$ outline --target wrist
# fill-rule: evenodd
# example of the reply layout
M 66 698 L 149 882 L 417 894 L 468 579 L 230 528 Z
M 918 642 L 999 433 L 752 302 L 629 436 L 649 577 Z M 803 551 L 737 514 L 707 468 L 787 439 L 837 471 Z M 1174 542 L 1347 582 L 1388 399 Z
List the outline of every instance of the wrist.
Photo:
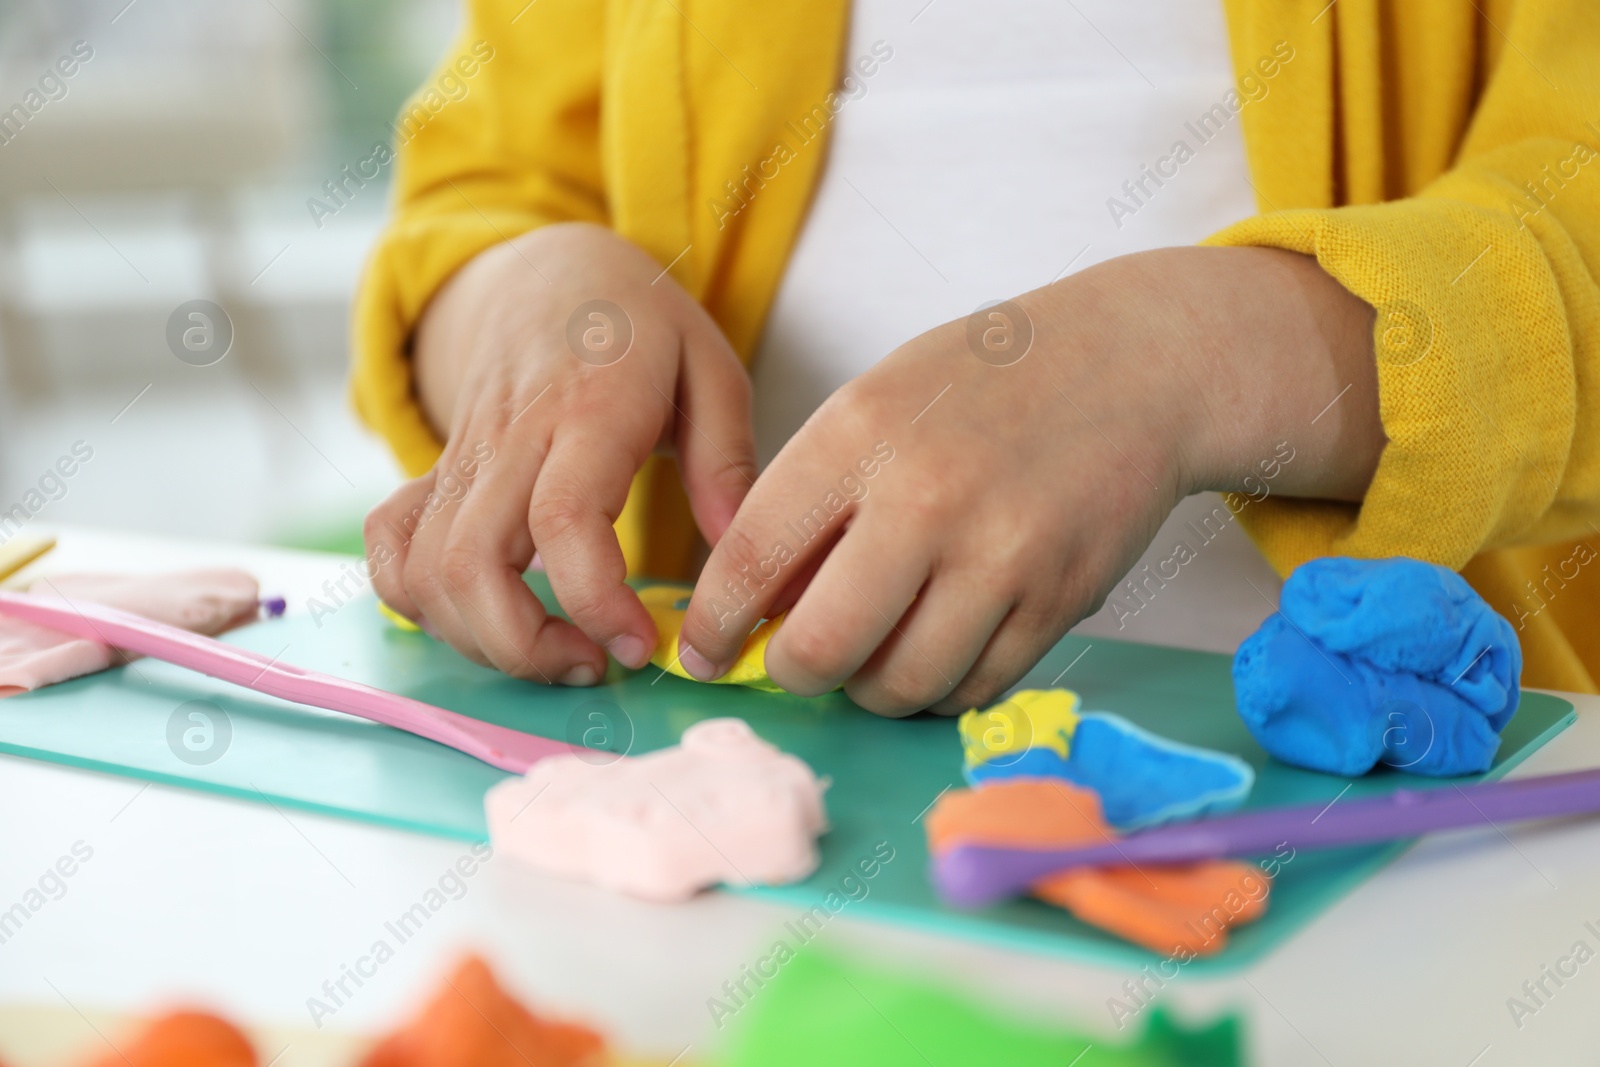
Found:
M 1151 294 L 1150 307 L 1130 309 L 1132 314 L 1153 317 L 1176 372 L 1171 390 L 1186 492 L 1211 490 L 1261 495 L 1264 472 L 1273 471 L 1271 491 L 1290 496 L 1360 501 L 1386 444 L 1379 413 L 1372 309 L 1322 270 L 1313 258 L 1271 248 L 1165 248 L 1111 260 L 1122 291 Z
M 604 227 L 582 222 L 560 222 L 543 226 L 489 246 L 470 259 L 441 284 L 420 315 L 411 342 L 414 393 L 428 421 L 442 439 L 447 433 L 476 358 L 492 358 L 521 348 L 552 315 L 560 315 L 563 309 L 553 303 L 559 290 L 551 279 L 583 273 L 594 260 L 601 259 L 618 238 Z
M 447 438 L 470 364 L 466 356 L 474 349 L 486 313 L 491 310 L 491 295 L 504 283 L 506 254 L 513 250 L 504 241 L 478 253 L 444 281 L 429 300 L 418 319 L 409 342 L 414 396 L 436 435 Z

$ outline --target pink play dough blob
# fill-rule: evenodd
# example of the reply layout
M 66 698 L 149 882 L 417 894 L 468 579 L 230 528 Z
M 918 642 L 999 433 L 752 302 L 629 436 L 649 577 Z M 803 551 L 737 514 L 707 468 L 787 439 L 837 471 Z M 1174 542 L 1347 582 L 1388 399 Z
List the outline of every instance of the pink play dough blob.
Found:
M 64 574 L 37 581 L 28 590 L 29 594 L 72 602 L 87 601 L 114 607 L 211 637 L 256 617 L 258 586 L 252 575 L 236 569 L 214 569 L 150 575 Z M 124 660 L 108 646 L 0 615 L 0 696 L 33 689 L 104 669 Z
M 702 720 L 684 732 L 679 746 L 599 765 L 588 755 L 558 755 L 537 762 L 525 777 L 510 779 L 491 788 L 484 799 L 493 848 L 545 873 L 585 881 L 648 900 L 680 901 L 711 885 L 785 884 L 805 878 L 818 867 L 817 836 L 827 828 L 822 796 L 825 786 L 803 761 L 758 738 L 742 718 Z

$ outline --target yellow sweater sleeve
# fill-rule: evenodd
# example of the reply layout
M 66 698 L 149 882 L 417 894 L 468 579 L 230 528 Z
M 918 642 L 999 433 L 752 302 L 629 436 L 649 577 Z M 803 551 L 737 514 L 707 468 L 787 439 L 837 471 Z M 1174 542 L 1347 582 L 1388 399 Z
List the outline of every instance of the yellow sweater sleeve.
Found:
M 1381 416 L 1389 441 L 1362 506 L 1269 498 L 1239 516 L 1273 565 L 1283 573 L 1307 559 L 1332 553 L 1366 556 L 1405 554 L 1459 568 L 1484 549 L 1562 540 L 1600 531 L 1600 293 L 1594 273 L 1600 261 L 1600 7 L 1591 0 L 1552 0 L 1520 4 L 1490 32 L 1506 34 L 1450 169 L 1408 197 L 1375 204 L 1265 213 L 1214 235 L 1207 243 L 1279 247 L 1315 256 L 1326 271 L 1377 310 L 1375 336 Z M 1251 151 L 1288 151 L 1292 146 L 1251 145 Z
M 598 142 L 604 5 L 597 0 L 469 0 L 462 35 L 429 81 L 407 102 L 395 128 L 396 157 L 392 217 L 369 260 L 356 296 L 352 324 L 351 396 L 360 419 L 386 439 L 408 474 L 419 475 L 435 461 L 442 447 L 415 401 L 408 347 L 411 333 L 433 294 L 464 264 L 488 247 L 553 221 L 605 221 Z

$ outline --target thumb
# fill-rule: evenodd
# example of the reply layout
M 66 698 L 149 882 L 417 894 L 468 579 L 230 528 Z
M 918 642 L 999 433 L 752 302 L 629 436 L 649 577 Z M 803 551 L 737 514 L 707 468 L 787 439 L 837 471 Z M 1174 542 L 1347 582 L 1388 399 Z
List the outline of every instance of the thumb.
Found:
M 719 329 L 707 316 L 691 325 L 684 334 L 684 353 L 679 376 L 675 446 L 685 487 L 697 525 L 708 543 L 715 545 L 725 531 L 756 477 L 755 449 L 751 413 L 751 384 L 747 373 Z

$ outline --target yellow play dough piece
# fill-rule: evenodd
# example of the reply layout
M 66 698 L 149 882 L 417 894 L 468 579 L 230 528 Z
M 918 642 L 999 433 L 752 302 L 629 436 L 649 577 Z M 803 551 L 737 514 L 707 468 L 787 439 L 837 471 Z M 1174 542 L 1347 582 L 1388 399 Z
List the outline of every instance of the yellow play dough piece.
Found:
M 378 611 L 395 626 L 403 631 L 412 632 L 420 632 L 420 627 L 416 623 L 395 611 L 380 599 L 377 603 Z
M 1077 693 L 1066 689 L 1024 690 L 985 710 L 971 709 L 962 714 L 957 723 L 969 766 L 980 764 L 1000 755 L 1025 751 L 1031 747 L 1050 747 L 1065 759 L 1068 755 L 1070 741 L 1079 720 L 1077 712 L 1080 702 Z
M 0 545 L 0 580 L 7 578 L 55 547 L 56 539 L 52 536 L 27 536 L 17 535 Z
M 658 631 L 658 645 L 650 661 L 665 672 L 697 682 L 679 663 L 678 642 L 686 612 L 674 606 L 693 591 L 680 586 L 660 585 L 638 591 L 641 601 L 652 616 Z M 768 643 L 783 620 L 779 617 L 761 622 L 750 634 L 732 667 L 712 684 L 733 684 L 770 692 L 783 692 L 770 678 L 765 669 L 765 652 Z
M 667 672 L 692 681 L 699 681 L 687 673 L 678 661 L 678 639 L 686 612 L 674 606 L 693 590 L 677 586 L 657 585 L 639 591 L 640 599 L 654 620 L 658 631 L 658 646 L 650 661 Z M 781 621 L 781 617 L 763 622 L 752 632 L 731 669 L 712 684 L 734 684 L 771 692 L 783 692 L 767 675 L 764 664 L 766 646 Z M 403 631 L 416 632 L 420 629 L 415 623 L 396 612 L 380 600 L 377 604 L 379 612 L 395 626 Z

